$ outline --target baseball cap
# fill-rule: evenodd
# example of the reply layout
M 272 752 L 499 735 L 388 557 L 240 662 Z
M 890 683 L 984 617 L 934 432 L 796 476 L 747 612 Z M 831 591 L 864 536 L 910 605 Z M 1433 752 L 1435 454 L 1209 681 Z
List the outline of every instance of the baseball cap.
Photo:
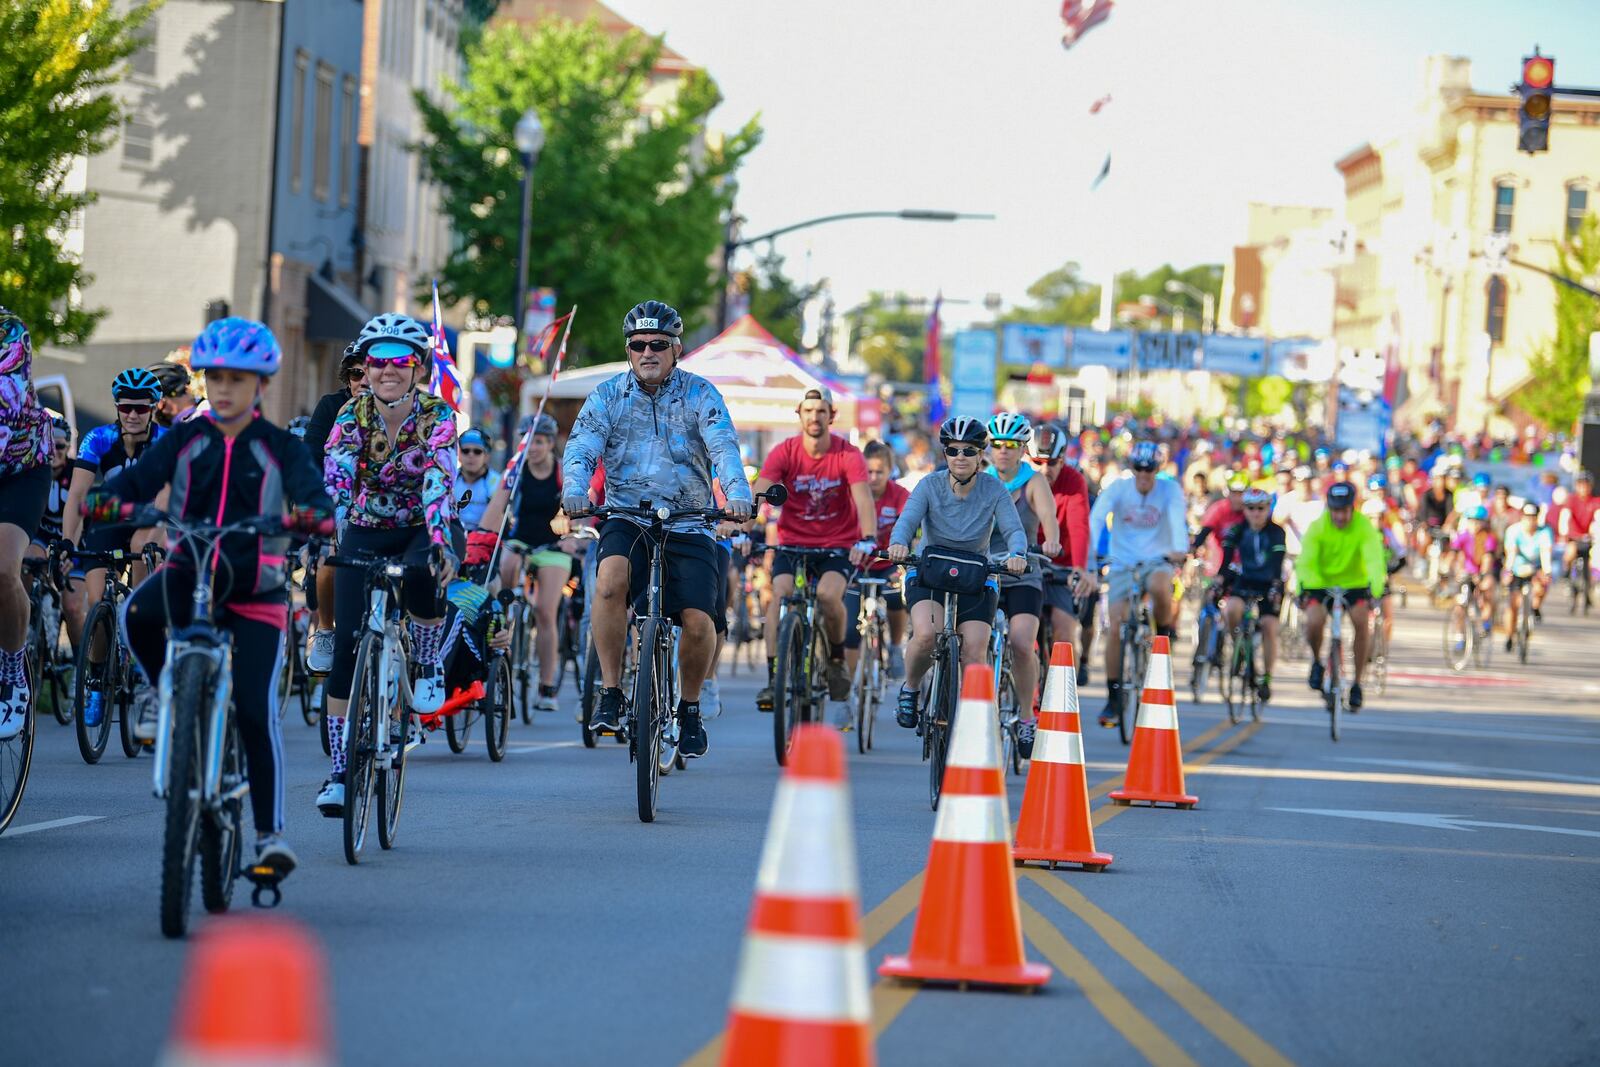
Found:
M 807 389 L 800 399 L 802 403 L 807 400 L 821 400 L 831 409 L 835 406 L 831 390 L 823 386 L 815 386 Z
M 1347 482 L 1336 482 L 1328 488 L 1326 496 L 1327 506 L 1331 509 L 1348 508 L 1354 505 L 1356 494 L 1355 487 Z

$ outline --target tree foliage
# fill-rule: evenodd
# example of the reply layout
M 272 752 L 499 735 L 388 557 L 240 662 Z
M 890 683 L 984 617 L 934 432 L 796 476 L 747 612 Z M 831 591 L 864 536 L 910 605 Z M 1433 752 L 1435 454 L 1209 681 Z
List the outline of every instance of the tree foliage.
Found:
M 1101 286 L 1090 282 L 1082 276 L 1082 267 L 1075 261 L 1070 261 L 1035 281 L 1027 290 L 1032 306 L 1012 309 L 1002 321 L 1086 327 L 1092 325 L 1099 311 Z
M 0 67 L 0 236 L 0 304 L 18 313 L 29 326 L 35 344 L 84 344 L 104 311 L 70 306 L 69 295 L 91 281 L 75 255 L 64 250 L 61 238 L 72 216 L 95 200 L 92 194 L 68 190 L 67 181 L 76 158 L 101 152 L 113 143 L 123 117 L 121 107 L 108 89 L 121 73 L 123 61 L 143 43 L 137 32 L 160 1 L 139 3 L 120 13 L 110 0 L 0 0 L 0 39 L 6 42 L 6 60 Z
M 1102 286 L 1086 279 L 1077 261 L 1070 261 L 1035 281 L 1027 290 L 1032 305 L 1011 309 L 1001 321 L 1076 326 L 1091 326 L 1099 314 Z M 1128 270 L 1117 275 L 1115 295 L 1117 304 L 1138 303 L 1141 297 L 1153 297 L 1165 304 L 1182 309 L 1185 330 L 1199 330 L 1201 323 L 1201 308 L 1188 293 L 1169 293 L 1166 288 L 1168 282 L 1176 281 L 1210 294 L 1215 302 L 1220 300 L 1223 269 L 1220 265 L 1208 264 L 1181 269 L 1166 264 L 1147 273 Z M 1152 328 L 1170 328 L 1174 317 L 1163 309 L 1155 318 L 1137 322 Z
M 508 314 L 514 306 L 523 166 L 513 140 L 516 123 L 527 109 L 536 108 L 545 129 L 545 144 L 534 172 L 529 285 L 555 287 L 562 306 L 580 305 L 573 331 L 575 360 L 620 354 L 619 322 L 628 308 L 643 298 L 663 299 L 680 309 L 691 332 L 716 293 L 715 254 L 721 244 L 729 177 L 761 137 L 755 119 L 721 142 L 704 139 L 707 115 L 721 100 L 715 82 L 702 71 L 681 77 L 674 100 L 645 119 L 640 112 L 662 44 L 634 29 L 614 39 L 593 19 L 580 23 L 550 17 L 531 27 L 513 23 L 491 29 L 467 48 L 465 83 L 448 87 L 442 106 L 416 95 L 426 134 L 418 150 L 429 177 L 442 186 L 442 201 L 459 243 L 439 278 L 442 295 L 449 301 L 470 300 L 479 315 Z
M 1550 431 L 1560 432 L 1571 429 L 1581 414 L 1584 398 L 1590 387 L 1588 354 L 1589 334 L 1600 329 L 1600 300 L 1553 281 L 1556 301 L 1556 335 L 1530 353 L 1528 364 L 1531 380 L 1518 395 L 1518 404 Z M 1576 233 L 1558 246 L 1555 273 L 1577 280 L 1600 277 L 1600 216 L 1589 214 Z
M 802 330 L 803 312 L 806 305 L 822 291 L 824 284 L 820 282 L 802 286 L 784 273 L 785 259 L 772 248 L 757 260 L 753 269 L 742 272 L 739 281 L 745 286 L 748 297 L 750 314 L 782 342 L 798 350 Z
M 871 372 L 880 374 L 890 381 L 915 382 L 923 380 L 923 362 L 930 309 L 926 305 L 908 301 L 902 296 L 873 291 L 861 306 L 852 312 L 852 348 Z

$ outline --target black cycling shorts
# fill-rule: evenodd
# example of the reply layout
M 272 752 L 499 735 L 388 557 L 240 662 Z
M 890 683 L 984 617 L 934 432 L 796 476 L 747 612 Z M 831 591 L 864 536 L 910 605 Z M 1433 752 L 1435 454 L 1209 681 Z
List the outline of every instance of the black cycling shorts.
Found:
M 702 611 L 715 622 L 718 613 L 720 582 L 717 571 L 726 569 L 716 543 L 706 534 L 667 531 L 663 552 L 664 569 L 662 613 L 681 626 L 681 613 L 688 608 Z M 635 612 L 641 614 L 646 610 L 651 550 L 649 530 L 623 518 L 611 518 L 602 522 L 598 547 L 599 564 L 614 556 L 625 556 L 630 562 L 629 596 Z
M 1238 597 L 1242 599 L 1255 599 L 1258 603 L 1258 618 L 1278 618 L 1281 614 L 1283 594 L 1281 585 L 1265 586 L 1239 581 L 1228 585 L 1224 595 Z
M 42 464 L 21 472 L 0 478 L 0 524 L 16 525 L 32 539 L 38 530 L 48 503 L 52 473 L 48 464 Z
M 830 572 L 841 574 L 847 578 L 853 573 L 854 569 L 849 560 L 849 550 L 841 550 L 835 555 L 826 556 L 809 554 L 803 555 L 787 552 L 780 545 L 776 550 L 770 576 L 775 579 L 782 575 L 794 575 L 803 564 L 810 568 L 808 574 L 815 578 Z
M 999 605 L 1008 618 L 1020 615 L 1031 615 L 1037 618 L 1041 613 L 1044 601 L 1044 596 L 1042 588 L 1024 584 L 1002 585 L 999 592 Z
M 126 553 L 130 551 L 131 541 L 136 531 L 134 527 L 123 525 L 100 525 L 84 529 L 81 533 L 79 548 L 86 552 L 100 552 L 104 553 L 120 550 Z
M 1333 603 L 1333 598 L 1327 589 L 1304 589 L 1301 594 L 1301 604 L 1305 605 L 1314 600 L 1318 601 L 1326 610 L 1331 610 Z M 1348 606 L 1352 607 L 1373 599 L 1370 588 L 1365 587 L 1346 591 L 1346 599 Z
M 958 624 L 970 622 L 981 622 L 992 625 L 998 600 L 997 591 L 987 587 L 982 594 L 958 596 L 956 600 Z M 905 593 L 907 605 L 912 607 L 921 602 L 930 599 L 942 607 L 944 594 L 940 591 L 930 590 L 924 587 L 918 582 L 908 582 Z
M 844 605 L 847 621 L 847 629 L 845 644 L 846 649 L 859 648 L 861 636 L 859 628 L 861 595 L 858 587 L 852 586 L 847 589 L 844 599 Z M 901 590 L 891 585 L 885 585 L 883 595 L 887 611 L 904 611 L 906 607 L 905 597 Z

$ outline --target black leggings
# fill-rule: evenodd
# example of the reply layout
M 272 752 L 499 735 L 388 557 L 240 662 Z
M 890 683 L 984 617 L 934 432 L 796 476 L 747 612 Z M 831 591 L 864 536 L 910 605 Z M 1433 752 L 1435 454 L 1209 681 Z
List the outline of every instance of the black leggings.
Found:
M 349 566 L 336 568 L 334 603 L 335 632 L 333 667 L 327 678 L 326 691 L 330 698 L 348 701 L 352 687 L 357 643 L 367 608 L 364 569 Z M 340 538 L 337 554 L 386 557 L 408 566 L 427 567 L 432 544 L 425 526 L 414 526 L 391 529 L 376 529 L 347 525 Z M 413 618 L 442 619 L 444 607 L 437 583 L 427 576 L 408 573 L 402 583 L 402 609 Z
M 261 834 L 282 832 L 283 823 L 282 743 L 276 697 L 276 680 L 283 648 L 283 625 L 243 616 L 230 606 L 219 602 L 216 619 L 218 626 L 232 633 L 232 696 L 246 763 L 255 828 Z M 157 682 L 167 655 L 167 626 L 183 627 L 192 620 L 195 572 L 170 566 L 162 566 L 136 589 L 124 606 L 125 631 L 130 648 L 149 681 Z M 253 615 L 284 615 L 284 605 L 251 603 L 246 609 Z

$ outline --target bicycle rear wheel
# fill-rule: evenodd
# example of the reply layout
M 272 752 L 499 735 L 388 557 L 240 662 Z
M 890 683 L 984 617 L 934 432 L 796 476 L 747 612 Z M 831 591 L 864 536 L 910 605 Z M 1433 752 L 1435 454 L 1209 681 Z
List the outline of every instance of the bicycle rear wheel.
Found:
M 203 905 L 209 913 L 217 914 L 228 910 L 241 866 L 243 812 L 244 796 L 239 796 L 222 802 L 218 810 L 201 820 L 199 845 L 201 862 L 201 885 Z M 246 781 L 238 727 L 229 708 L 230 717 L 225 738 L 220 784 L 221 794 L 226 795 Z
M 402 697 L 393 704 L 385 706 L 377 728 L 390 732 L 389 763 L 387 768 L 376 768 L 379 821 L 378 825 L 380 846 L 385 850 L 391 849 L 396 841 L 403 796 L 409 739 L 411 714 Z M 407 667 L 405 656 L 397 655 L 390 661 L 390 671 L 405 671 Z M 400 737 L 397 742 L 392 739 L 397 731 Z M 399 710 L 398 723 L 394 717 L 394 713 Z
M 1138 709 L 1147 663 L 1147 654 L 1142 633 L 1133 630 L 1133 640 L 1124 640 L 1122 657 L 1124 666 L 1122 675 L 1121 704 L 1118 723 L 1120 740 L 1125 745 L 1130 744 L 1136 726 Z
M 779 766 L 785 765 L 794 727 L 806 719 L 809 696 L 809 683 L 805 668 L 805 630 L 803 617 L 797 610 L 785 614 L 779 625 L 776 662 L 773 684 L 773 719 L 775 755 Z
M 488 683 L 482 703 L 484 708 L 483 719 L 486 745 L 491 762 L 501 762 L 505 756 L 512 697 L 512 681 L 510 667 L 505 656 L 497 655 L 491 658 Z
M 1224 651 L 1223 660 L 1223 669 L 1219 674 L 1218 682 L 1230 722 L 1236 724 L 1242 720 L 1244 695 L 1244 687 L 1240 675 L 1244 668 L 1242 660 L 1243 649 L 1237 632 L 1229 632 L 1222 637 Z
M 581 736 L 584 747 L 595 748 L 598 737 L 591 726 L 600 686 L 600 678 L 598 654 L 591 636 L 587 644 L 584 667 L 580 689 Z
M 354 675 L 355 681 L 346 721 L 346 739 L 345 802 L 343 816 L 343 845 L 347 864 L 357 864 L 363 847 L 375 793 L 375 775 L 376 731 L 383 713 L 381 695 L 378 690 L 377 658 L 381 653 L 381 641 L 376 635 L 366 633 L 358 647 Z
M 159 909 L 162 934 L 169 938 L 183 938 L 187 929 L 203 787 L 201 708 L 209 707 L 212 695 L 212 661 L 203 655 L 186 655 L 173 664 L 171 695 L 172 735 L 170 745 L 170 764 L 162 852 Z
M 664 679 L 658 677 L 660 661 L 656 652 L 664 640 L 660 629 L 667 624 L 661 618 L 649 618 L 643 621 L 633 695 L 633 728 L 631 732 L 636 775 L 636 796 L 638 816 L 641 822 L 649 823 L 654 820 L 657 808 L 661 751 L 661 730 L 664 716 L 672 711 L 662 706 L 666 700 Z
M 514 604 L 511 652 L 517 703 L 523 725 L 532 724 L 532 707 L 531 694 L 533 687 L 533 659 L 531 647 L 533 636 L 527 621 L 528 607 L 520 596 Z
M 98 764 L 108 744 L 117 696 L 113 671 L 112 644 L 115 639 L 115 624 L 109 605 L 101 601 L 92 607 L 81 634 L 75 684 L 75 731 L 81 756 L 87 764 Z M 99 693 L 101 705 L 99 722 L 93 726 L 85 725 L 84 712 L 91 693 Z M 97 663 L 91 660 L 91 651 L 97 642 L 101 646 L 103 658 Z
M 11 738 L 0 742 L 0 835 L 4 832 L 19 808 L 28 779 L 35 740 L 39 670 L 36 653 L 30 652 L 25 661 L 25 668 L 33 680 L 32 691 L 34 695 L 26 711 L 22 730 Z
M 1345 712 L 1345 693 L 1341 675 L 1342 667 L 1342 643 L 1336 634 L 1330 644 L 1325 679 L 1324 701 L 1329 712 L 1330 734 L 1333 741 L 1341 740 L 1341 721 Z

